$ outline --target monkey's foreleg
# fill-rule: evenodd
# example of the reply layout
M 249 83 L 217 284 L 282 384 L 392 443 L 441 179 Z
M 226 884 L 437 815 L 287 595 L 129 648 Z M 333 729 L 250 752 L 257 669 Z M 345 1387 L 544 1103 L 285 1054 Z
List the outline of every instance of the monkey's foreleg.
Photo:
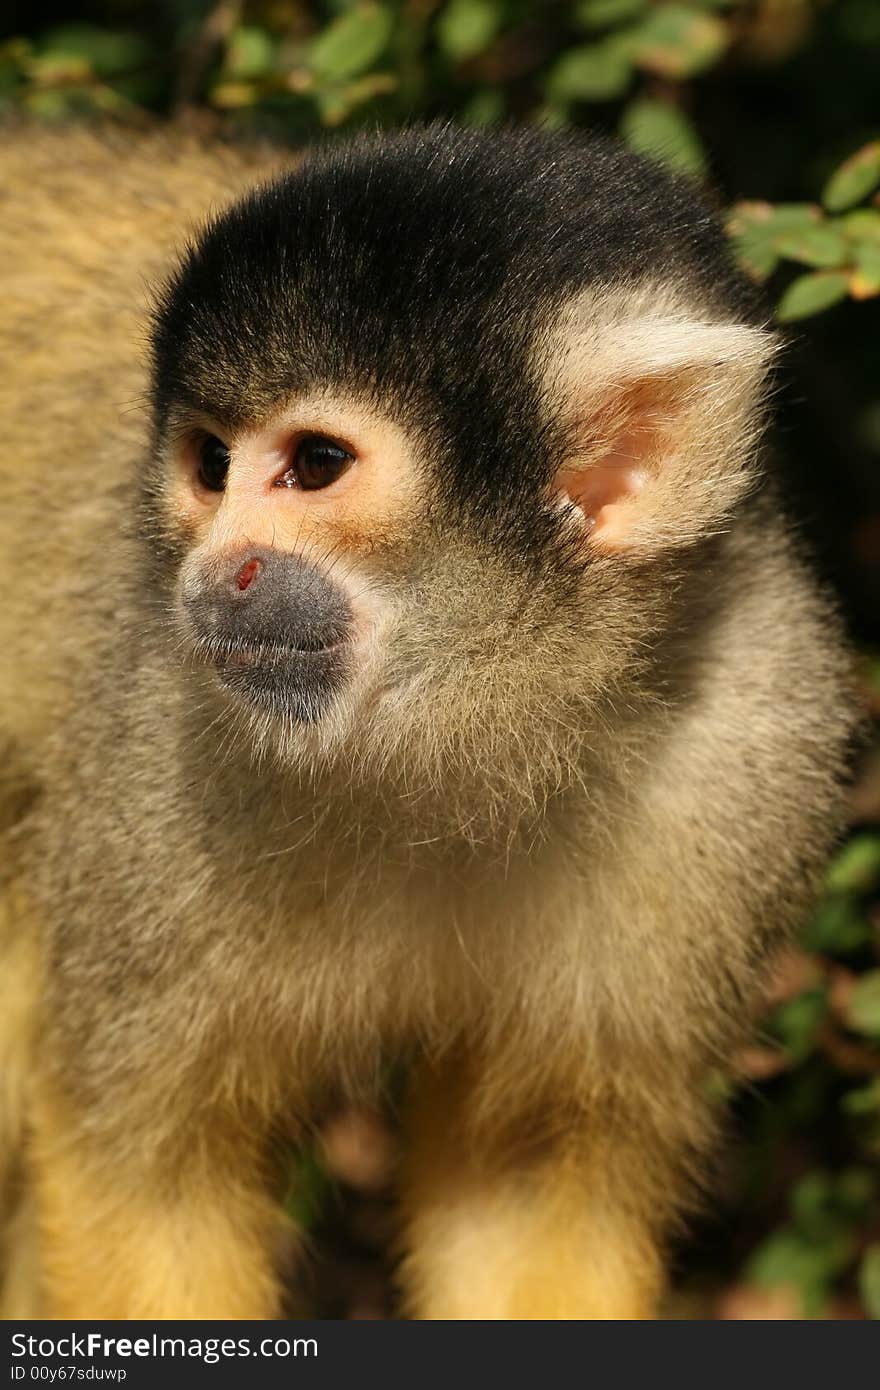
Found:
M 489 1132 L 470 1112 L 475 1093 L 462 1074 L 443 1082 L 424 1073 L 417 1079 L 404 1181 L 405 1253 L 402 1271 L 407 1312 L 423 1319 L 643 1319 L 653 1317 L 661 1288 L 660 1229 L 656 1184 L 645 1177 L 651 1153 L 643 1151 L 640 1166 L 638 1137 L 603 1123 L 602 1116 L 574 1118 L 560 1105 L 561 1124 L 554 1129 L 525 1116 L 519 1126 L 505 1126 L 504 1137 Z
M 280 1241 L 284 1219 L 279 1202 L 273 1197 L 252 1139 L 232 1128 L 197 1134 L 168 1161 L 140 1156 L 136 1139 L 126 1148 L 124 1135 L 117 1135 L 115 1146 L 86 1132 L 73 1121 L 70 1109 L 44 1086 L 34 1104 L 30 1172 L 35 1194 L 45 1317 L 64 1319 L 265 1319 L 281 1315 L 281 1293 L 273 1259 Z
M 39 1309 L 35 1267 L 32 1215 L 22 1173 L 28 1082 L 32 1069 L 33 1040 L 40 976 L 37 930 L 30 903 L 20 884 L 9 874 L 9 881 L 0 885 L 0 1091 L 0 1319 L 37 1317 Z M 0 878 L 7 868 L 7 846 L 0 843 Z

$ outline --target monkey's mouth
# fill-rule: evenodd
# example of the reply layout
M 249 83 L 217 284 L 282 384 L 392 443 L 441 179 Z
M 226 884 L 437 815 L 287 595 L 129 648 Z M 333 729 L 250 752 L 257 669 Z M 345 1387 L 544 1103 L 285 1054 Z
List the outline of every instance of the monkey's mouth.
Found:
M 279 644 L 205 644 L 201 654 L 208 659 L 223 687 L 239 701 L 266 714 L 289 721 L 315 723 L 323 717 L 333 699 L 347 684 L 352 664 L 349 640 L 343 639 L 326 646 L 290 646 Z
M 337 652 L 347 643 L 342 639 L 329 645 L 311 644 L 292 646 L 275 644 L 233 645 L 225 653 L 212 655 L 212 659 L 217 667 L 248 668 L 260 665 L 276 665 L 294 659 Z

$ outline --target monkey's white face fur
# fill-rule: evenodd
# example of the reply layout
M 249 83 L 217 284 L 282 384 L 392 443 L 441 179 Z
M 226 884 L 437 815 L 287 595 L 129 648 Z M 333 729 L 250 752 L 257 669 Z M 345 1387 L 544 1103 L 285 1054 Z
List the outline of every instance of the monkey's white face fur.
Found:
M 723 527 L 749 484 L 762 380 L 773 343 L 769 335 L 743 324 L 705 319 L 663 287 L 645 286 L 577 298 L 545 324 L 534 341 L 531 369 L 558 445 L 552 478 L 535 497 L 526 526 L 552 532 L 553 544 L 539 553 L 514 558 L 463 525 L 456 531 L 436 500 L 438 459 L 432 440 L 367 399 L 335 388 L 288 399 L 270 417 L 229 432 L 217 420 L 176 415 L 167 436 L 164 523 L 188 541 L 177 590 L 177 621 L 207 665 L 221 668 L 222 717 L 262 755 L 317 774 L 392 786 L 422 810 L 443 805 L 443 819 L 464 820 L 477 783 L 484 817 L 509 824 L 575 784 L 583 788 L 602 753 L 603 710 L 619 702 L 620 677 L 630 706 L 638 702 L 638 665 L 662 623 L 679 547 Z M 345 616 L 316 640 L 314 613 L 296 619 L 309 638 L 287 637 L 282 679 L 300 688 L 296 713 L 278 692 L 279 652 L 267 638 L 218 643 L 194 622 L 186 596 L 215 584 L 227 592 L 232 628 L 268 578 L 265 556 L 279 557 L 288 568 L 274 610 L 282 627 L 291 608 L 320 589 Z M 205 447 L 223 461 L 222 487 L 204 470 Z M 273 698 L 250 675 L 267 663 L 272 668 Z M 332 469 L 316 478 L 310 448 L 324 468 L 329 447 Z M 312 678 L 321 661 L 331 674 Z M 295 472 L 301 456 L 312 473 Z

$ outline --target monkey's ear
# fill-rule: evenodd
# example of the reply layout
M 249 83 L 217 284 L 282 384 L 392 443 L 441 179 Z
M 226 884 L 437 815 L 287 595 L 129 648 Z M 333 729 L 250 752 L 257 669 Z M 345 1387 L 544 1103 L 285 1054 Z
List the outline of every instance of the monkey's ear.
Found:
M 742 323 L 701 321 L 690 317 L 641 315 L 620 317 L 600 330 L 594 320 L 587 332 L 571 321 L 563 342 L 555 335 L 555 361 L 547 381 L 559 405 L 568 444 L 566 459 L 555 476 L 555 492 L 578 508 L 591 546 L 609 552 L 647 553 L 682 545 L 722 528 L 753 480 L 755 446 L 761 428 L 767 369 L 777 345 L 771 333 Z

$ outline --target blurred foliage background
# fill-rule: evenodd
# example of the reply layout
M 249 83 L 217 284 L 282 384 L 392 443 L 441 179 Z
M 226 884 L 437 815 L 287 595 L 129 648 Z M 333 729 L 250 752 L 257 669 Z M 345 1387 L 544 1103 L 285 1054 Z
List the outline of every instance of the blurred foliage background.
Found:
M 702 181 L 726 218 L 734 251 L 747 274 L 765 283 L 768 310 L 789 328 L 791 344 L 778 396 L 773 453 L 793 508 L 840 597 L 862 651 L 864 700 L 876 730 L 880 712 L 880 253 L 880 0 L 313 0 L 98 0 L 80 5 L 7 0 L 0 22 L 0 105 L 52 119 L 107 113 L 130 121 L 174 117 L 210 134 L 279 140 L 294 146 L 333 132 L 435 117 L 485 125 L 507 119 L 605 129 Z M 733 1074 L 712 1083 L 733 1104 L 734 1126 L 710 1209 L 680 1257 L 670 1316 L 739 1318 L 880 1317 L 880 746 L 876 739 L 863 753 L 851 796 L 852 832 L 829 871 L 826 897 L 776 971 L 765 1014 Z M 376 1113 L 350 1107 L 328 1117 L 310 1152 L 296 1159 L 294 1205 L 314 1237 L 308 1283 L 315 1310 L 326 1316 L 385 1316 L 390 1306 L 388 1190 L 394 1167 L 393 1125 Z

